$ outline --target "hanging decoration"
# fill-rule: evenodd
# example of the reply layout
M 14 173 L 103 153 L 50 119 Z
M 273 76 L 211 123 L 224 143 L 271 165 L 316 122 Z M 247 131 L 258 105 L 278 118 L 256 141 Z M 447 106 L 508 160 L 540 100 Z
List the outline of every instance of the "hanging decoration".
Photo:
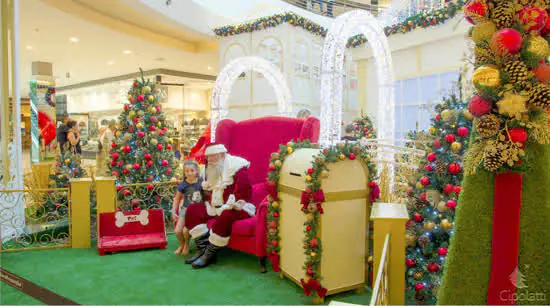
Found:
M 284 23 L 287 23 L 295 27 L 299 27 L 312 34 L 325 37 L 328 30 L 320 25 L 308 19 L 291 12 L 290 12 L 263 17 L 250 22 L 219 27 L 213 29 L 216 36 L 226 37 L 246 33 L 250 33 L 278 26 Z M 400 33 L 407 33 L 418 28 L 426 28 L 445 23 L 448 20 L 456 16 L 458 12 L 463 9 L 465 0 L 450 1 L 442 8 L 417 14 L 408 18 L 400 23 L 384 28 L 384 33 L 388 36 Z M 366 36 L 362 34 L 351 37 L 348 41 L 347 47 L 358 47 L 367 42 Z
M 300 281 L 306 295 L 315 294 L 322 298 L 326 295 L 327 290 L 321 284 L 320 270 L 322 254 L 322 242 L 318 234 L 320 226 L 320 216 L 324 213 L 322 205 L 325 201 L 321 180 L 329 177 L 328 164 L 348 159 L 353 160 L 358 159 L 365 163 L 369 171 L 370 205 L 380 197 L 380 189 L 375 182 L 376 174 L 376 168 L 369 153 L 357 143 L 341 143 L 322 150 L 319 155 L 315 157 L 310 168 L 305 172 L 306 188 L 303 192 L 300 203 L 302 211 L 305 215 L 304 230 L 305 235 L 304 244 L 304 251 L 306 258 L 303 268 L 306 274 Z M 280 176 L 280 171 L 285 159 L 297 149 L 310 148 L 319 148 L 319 144 L 312 144 L 307 140 L 303 142 L 289 142 L 285 145 L 281 145 L 278 152 L 272 153 L 269 168 L 268 178 L 269 194 L 268 199 L 269 203 L 267 219 L 268 231 L 267 237 L 268 245 L 267 250 L 269 259 L 275 272 L 280 272 L 279 259 L 280 246 L 279 227 L 279 220 L 281 212 L 281 204 L 277 196 L 278 192 L 277 186 Z

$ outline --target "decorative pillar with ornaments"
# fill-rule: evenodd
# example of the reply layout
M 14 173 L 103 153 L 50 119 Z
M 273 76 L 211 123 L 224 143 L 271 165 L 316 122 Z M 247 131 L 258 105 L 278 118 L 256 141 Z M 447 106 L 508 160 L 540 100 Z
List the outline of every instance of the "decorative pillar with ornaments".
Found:
M 548 84 L 548 65 L 546 60 L 549 55 L 550 21 L 548 17 L 549 1 L 535 1 L 516 0 L 500 1 L 472 0 L 465 5 L 465 18 L 473 24 L 472 39 L 475 43 L 475 71 L 472 78 L 476 91 L 467 108 L 474 117 L 475 128 L 464 167 L 465 175 L 460 203 L 456 210 L 455 233 L 448 255 L 439 300 L 440 304 L 489 304 L 493 305 L 532 304 L 550 304 L 550 266 L 547 261 L 550 254 L 550 239 L 548 205 L 550 201 L 550 153 L 547 112 L 550 108 L 550 88 Z

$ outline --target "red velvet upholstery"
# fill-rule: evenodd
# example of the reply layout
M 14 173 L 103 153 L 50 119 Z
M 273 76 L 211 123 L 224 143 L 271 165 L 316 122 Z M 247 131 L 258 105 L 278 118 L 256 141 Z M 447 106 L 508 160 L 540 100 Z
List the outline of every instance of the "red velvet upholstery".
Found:
M 108 252 L 113 252 L 127 250 L 135 250 L 149 248 L 159 248 L 164 249 L 167 244 L 163 211 L 162 209 L 150 209 L 148 219 L 149 221 L 147 225 L 143 225 L 139 222 L 127 222 L 121 227 L 117 227 L 115 223 L 116 221 L 115 213 L 101 213 L 99 217 L 98 250 L 99 254 L 103 255 Z M 132 215 L 140 215 L 140 210 L 123 212 L 125 216 Z
M 228 150 L 229 154 L 242 157 L 248 160 L 251 164 L 248 172 L 253 189 L 252 202 L 257 208 L 256 215 L 251 218 L 240 220 L 234 223 L 230 240 L 228 246 L 233 249 L 252 254 L 261 257 L 266 256 L 266 235 L 267 231 L 266 224 L 267 208 L 268 204 L 266 199 L 267 193 L 266 182 L 269 165 L 270 154 L 279 150 L 279 144 L 285 144 L 292 140 L 303 140 L 308 139 L 315 144 L 319 140 L 320 124 L 318 119 L 314 117 L 303 119 L 270 116 L 237 122 L 227 119 L 220 121 L 216 130 L 216 142 L 223 143 Z

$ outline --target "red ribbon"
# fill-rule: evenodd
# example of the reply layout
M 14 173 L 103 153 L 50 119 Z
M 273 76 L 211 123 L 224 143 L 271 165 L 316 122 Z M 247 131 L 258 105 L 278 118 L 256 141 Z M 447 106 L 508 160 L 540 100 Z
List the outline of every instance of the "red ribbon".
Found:
M 310 295 L 312 291 L 316 291 L 318 295 L 322 298 L 326 296 L 327 292 L 327 289 L 322 287 L 319 281 L 315 280 L 312 278 L 306 283 L 302 278 L 300 281 L 306 295 L 306 296 L 310 296 Z
M 268 259 L 269 259 L 272 265 L 273 272 L 279 272 L 280 270 L 280 260 L 279 255 L 275 254 L 270 254 L 269 256 L 268 254 Z
M 371 186 L 370 193 L 370 202 L 373 203 L 377 200 L 376 199 L 380 198 L 380 189 L 378 185 L 374 182 L 371 181 L 369 184 L 370 188 Z
M 516 290 L 516 280 L 518 265 L 519 244 L 520 232 L 520 217 L 522 198 L 522 182 L 523 174 L 517 173 L 501 173 L 495 175 L 492 241 L 491 272 L 487 300 L 487 305 L 514 305 L 514 298 Z
M 308 205 L 312 202 L 317 202 L 318 208 L 321 214 L 322 212 L 322 208 L 320 204 L 321 203 L 325 202 L 325 198 L 324 193 L 322 189 L 320 189 L 312 193 L 304 191 L 302 193 L 301 202 L 300 202 L 303 206 L 302 210 L 306 210 Z

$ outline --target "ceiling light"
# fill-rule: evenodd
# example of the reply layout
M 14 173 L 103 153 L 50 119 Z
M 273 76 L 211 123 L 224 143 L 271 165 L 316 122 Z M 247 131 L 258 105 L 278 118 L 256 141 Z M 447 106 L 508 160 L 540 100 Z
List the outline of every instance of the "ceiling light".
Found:
M 72 42 L 78 42 L 79 40 L 79 39 L 75 37 L 71 37 L 70 40 Z
M 213 68 L 210 66 L 207 67 L 208 70 L 212 70 Z
M 29 50 L 32 50 L 33 48 L 33 47 L 29 45 L 25 47 L 27 48 L 25 49 Z
M 125 50 L 124 49 L 123 54 L 130 54 L 133 52 L 130 50 Z
M 108 61 L 107 63 L 108 65 L 112 65 L 116 62 L 112 61 Z

